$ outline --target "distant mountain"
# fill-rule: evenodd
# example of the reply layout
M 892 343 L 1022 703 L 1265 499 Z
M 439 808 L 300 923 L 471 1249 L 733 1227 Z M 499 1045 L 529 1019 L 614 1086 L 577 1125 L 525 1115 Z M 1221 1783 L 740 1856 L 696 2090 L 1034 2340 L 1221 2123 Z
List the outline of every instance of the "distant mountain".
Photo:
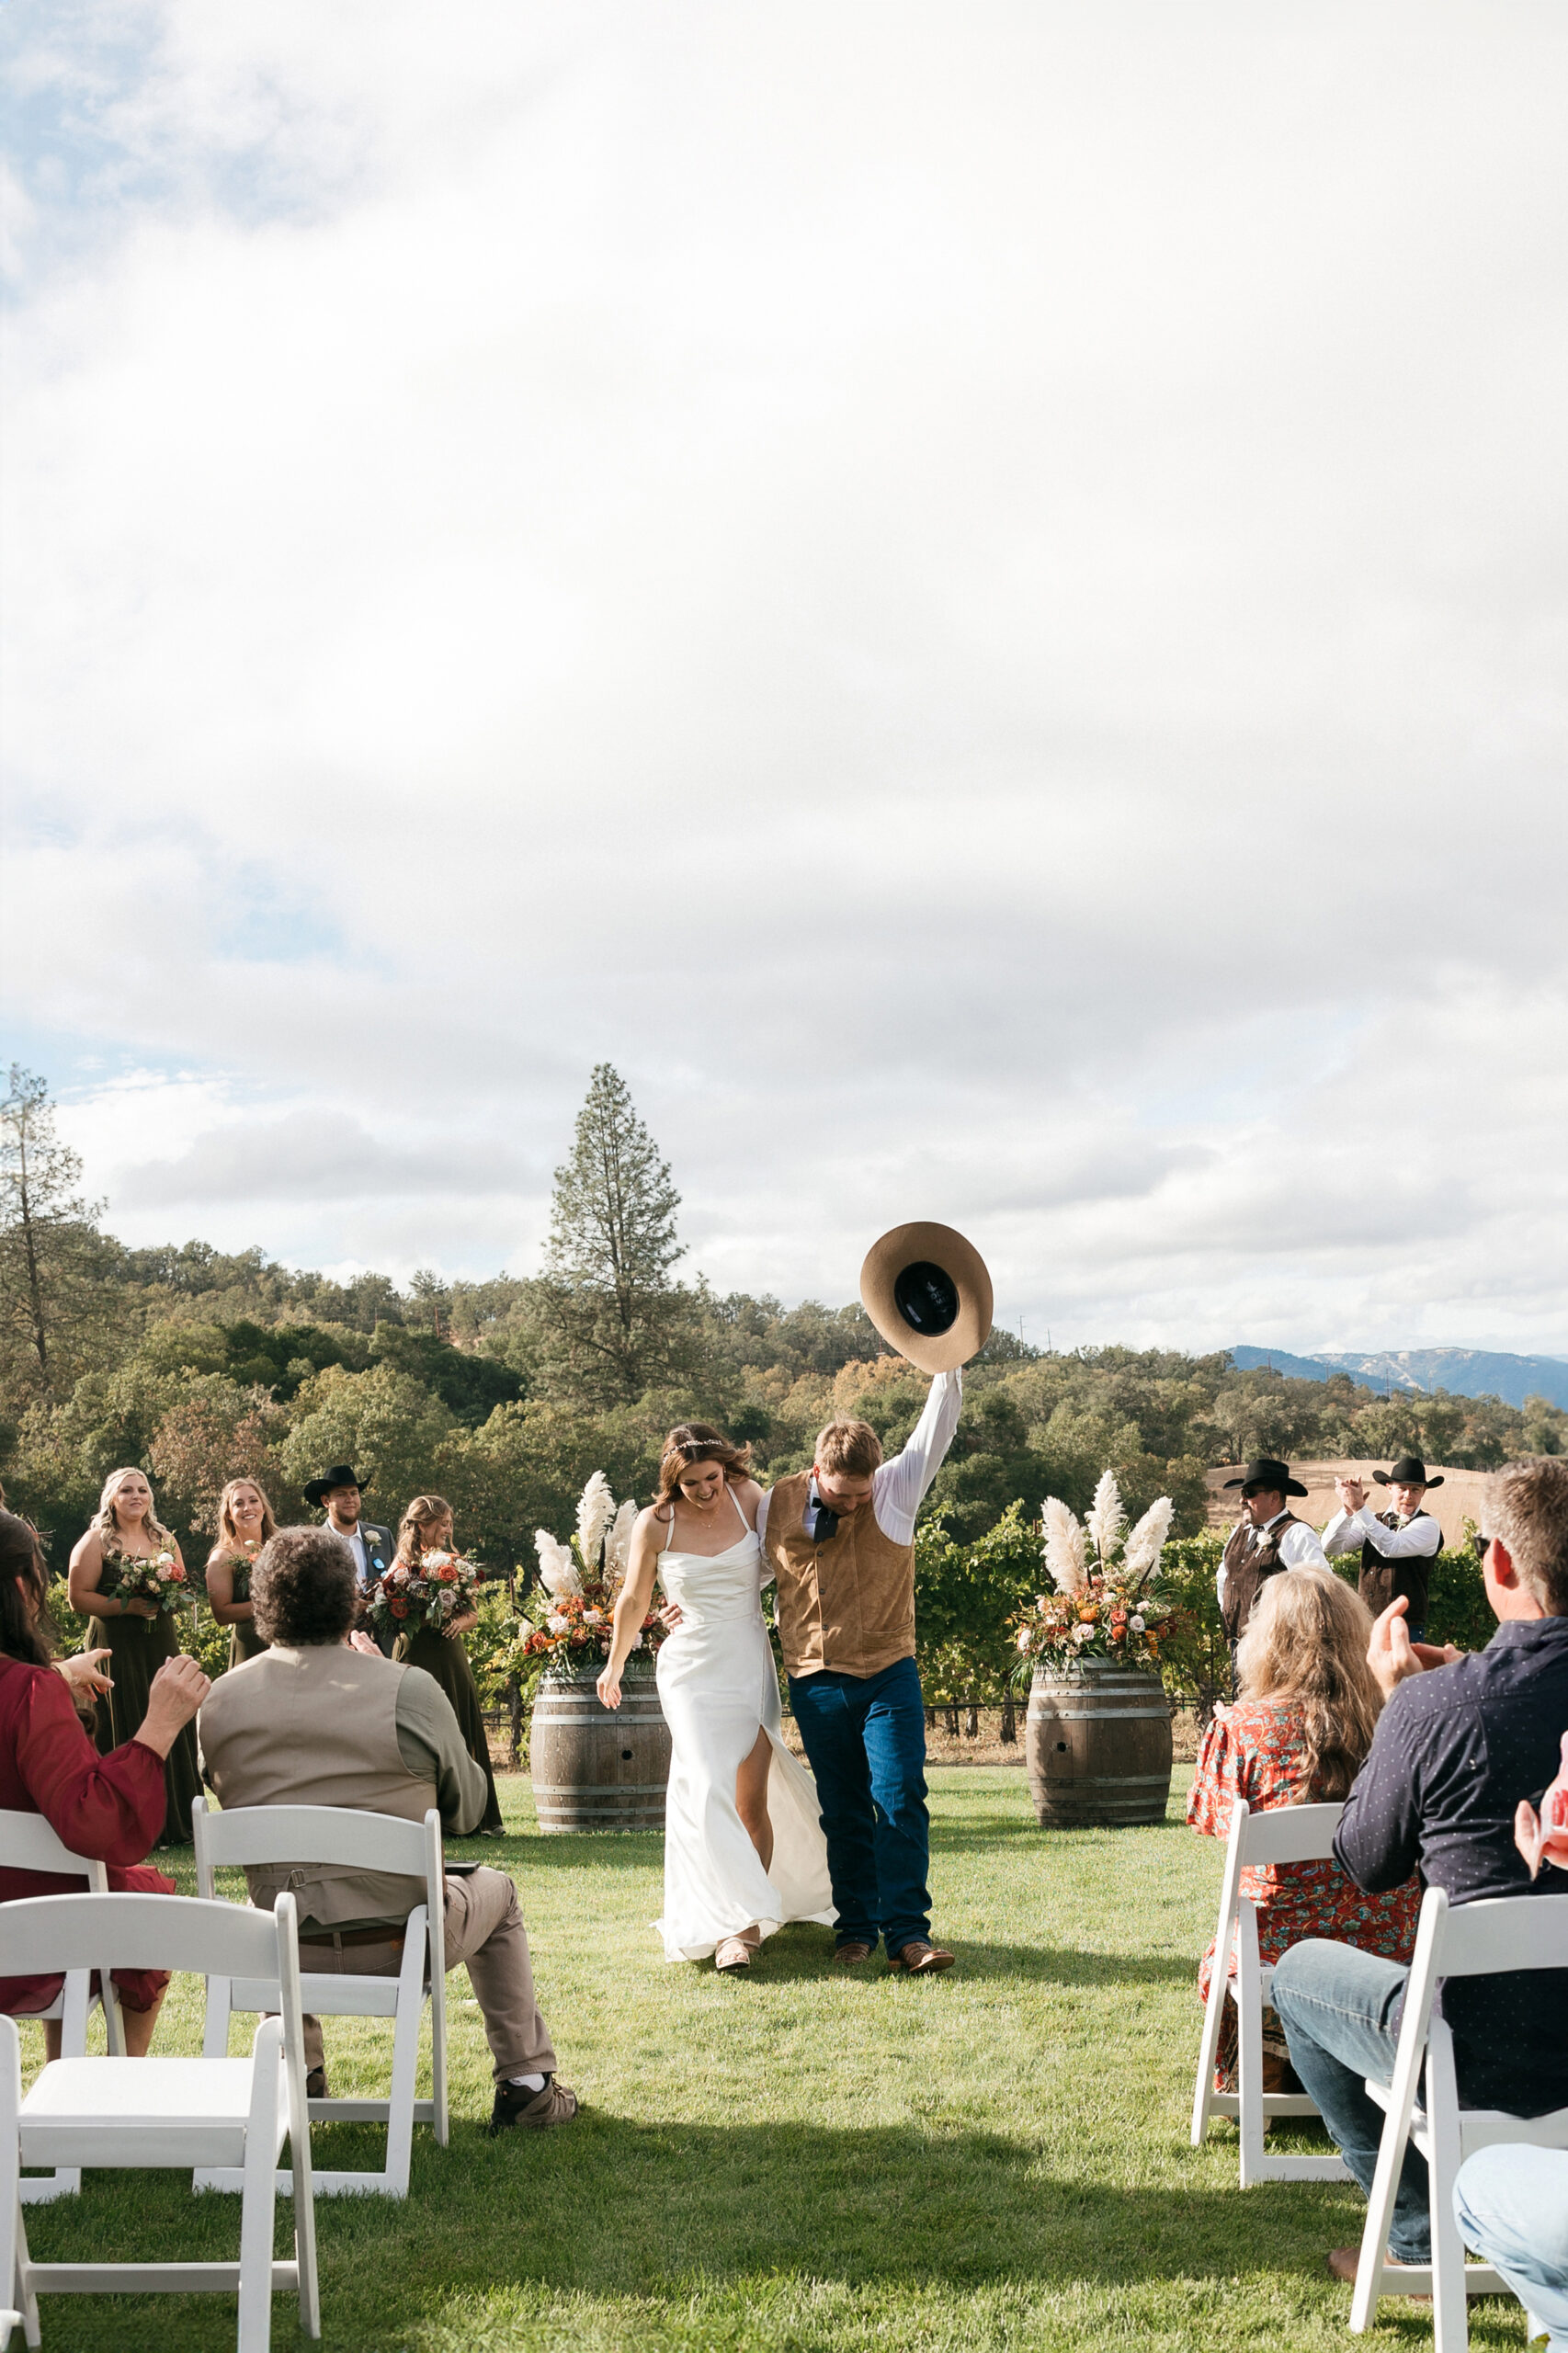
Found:
M 1492 1395 L 1517 1407 L 1533 1394 L 1568 1409 L 1568 1361 L 1545 1356 L 1525 1356 L 1449 1347 L 1436 1347 L 1392 1351 L 1347 1352 L 1309 1357 L 1243 1345 L 1228 1351 L 1239 1370 L 1269 1365 L 1287 1376 L 1321 1381 L 1330 1371 L 1348 1371 L 1358 1383 L 1381 1392 L 1392 1388 L 1424 1391 L 1445 1390 L 1455 1394 L 1474 1397 Z

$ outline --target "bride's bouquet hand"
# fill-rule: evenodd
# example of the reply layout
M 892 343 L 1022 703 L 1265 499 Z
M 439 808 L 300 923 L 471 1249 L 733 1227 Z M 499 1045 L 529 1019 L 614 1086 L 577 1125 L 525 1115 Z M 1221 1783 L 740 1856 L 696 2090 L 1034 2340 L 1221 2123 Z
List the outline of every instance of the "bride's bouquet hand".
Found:
M 604 1706 L 612 1710 L 619 1709 L 621 1701 L 621 1677 L 619 1670 L 608 1665 L 598 1676 L 597 1686 L 597 1696 Z

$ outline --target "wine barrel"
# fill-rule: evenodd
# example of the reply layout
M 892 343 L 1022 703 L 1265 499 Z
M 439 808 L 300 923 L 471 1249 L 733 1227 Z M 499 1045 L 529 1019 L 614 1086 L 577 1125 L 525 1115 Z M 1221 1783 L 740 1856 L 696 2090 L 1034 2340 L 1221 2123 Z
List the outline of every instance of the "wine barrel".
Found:
M 1128 1670 L 1108 1661 L 1087 1660 L 1066 1670 L 1038 1666 L 1031 1683 L 1026 1730 L 1026 1760 L 1032 1800 L 1041 1827 L 1159 1824 L 1165 1816 L 1173 1762 L 1171 1709 L 1157 1674 Z
M 546 1678 L 538 1686 L 532 1715 L 530 1768 L 539 1827 L 542 1833 L 663 1829 L 672 1744 L 652 1674 L 625 1677 L 619 1710 L 605 1709 L 590 1678 Z

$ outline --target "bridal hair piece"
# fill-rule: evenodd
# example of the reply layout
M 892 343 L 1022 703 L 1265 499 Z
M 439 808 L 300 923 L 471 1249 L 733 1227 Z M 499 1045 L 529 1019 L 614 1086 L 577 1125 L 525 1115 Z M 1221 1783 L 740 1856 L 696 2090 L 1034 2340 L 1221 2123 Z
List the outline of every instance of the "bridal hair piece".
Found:
M 735 1446 L 715 1427 L 702 1422 L 676 1425 L 667 1435 L 662 1452 L 654 1501 L 657 1506 L 670 1502 L 677 1491 L 681 1479 L 700 1462 L 713 1461 L 722 1465 L 727 1483 L 750 1476 L 751 1450 L 749 1445 Z

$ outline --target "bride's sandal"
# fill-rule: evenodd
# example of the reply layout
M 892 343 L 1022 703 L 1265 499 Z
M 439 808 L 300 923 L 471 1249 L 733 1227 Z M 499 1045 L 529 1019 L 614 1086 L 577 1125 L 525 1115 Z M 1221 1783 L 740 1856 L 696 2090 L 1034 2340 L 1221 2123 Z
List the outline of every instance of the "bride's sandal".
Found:
M 743 1934 L 723 1938 L 718 1945 L 715 1954 L 715 1969 L 720 1972 L 732 1972 L 747 1968 L 761 1941 L 760 1931 L 755 1927 Z

